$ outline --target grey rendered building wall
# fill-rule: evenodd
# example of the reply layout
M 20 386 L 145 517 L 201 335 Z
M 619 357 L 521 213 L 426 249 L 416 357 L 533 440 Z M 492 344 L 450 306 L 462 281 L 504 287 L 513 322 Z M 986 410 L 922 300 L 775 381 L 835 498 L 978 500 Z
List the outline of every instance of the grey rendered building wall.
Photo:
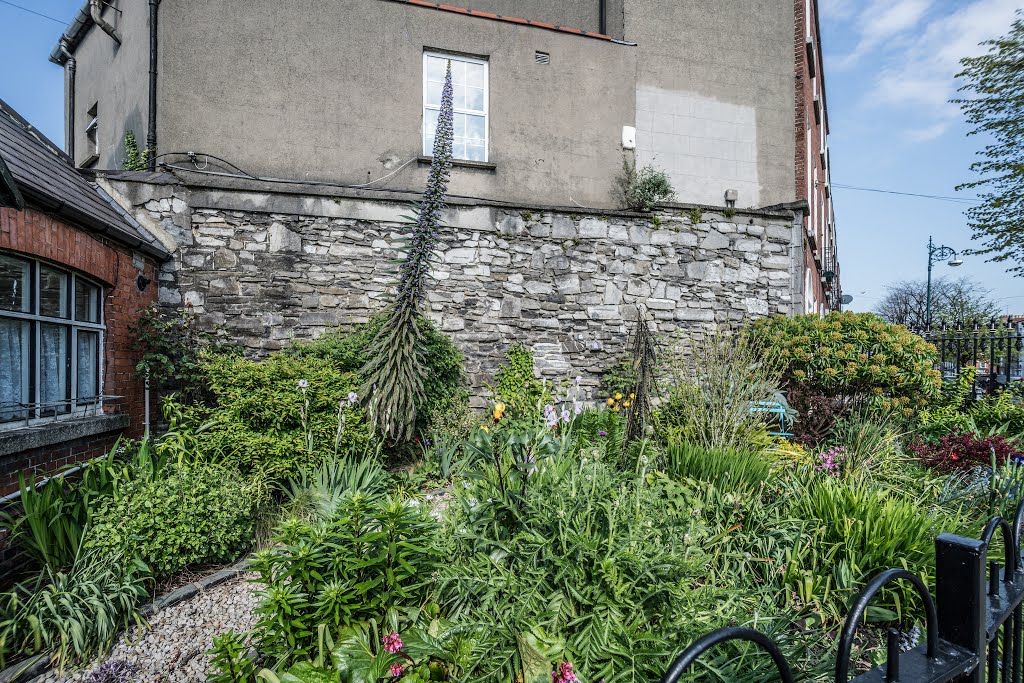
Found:
M 635 48 L 596 39 L 381 0 L 293 1 L 251 0 L 243 14 L 232 0 L 163 0 L 160 8 L 159 151 L 198 151 L 222 156 L 251 174 L 359 184 L 380 178 L 422 152 L 422 54 L 425 48 L 484 56 L 490 61 L 490 159 L 496 170 L 456 168 L 450 193 L 524 203 L 608 207 L 618 205 L 616 182 L 622 167 L 621 130 L 635 121 Z M 380 187 L 397 190 L 421 191 L 427 168 L 414 162 Z M 535 64 L 535 51 L 550 53 L 550 65 Z
M 487 11 L 504 16 L 513 16 L 596 32 L 601 30 L 600 13 L 603 4 L 606 18 L 605 33 L 614 37 L 622 39 L 623 29 L 623 0 L 563 0 L 556 2 L 549 0 L 461 0 L 459 5 L 471 10 Z
M 792 0 L 717 0 L 713 4 L 702 0 L 625 0 L 625 36 L 639 44 L 636 82 L 637 94 L 638 162 L 655 164 L 669 172 L 680 200 L 722 206 L 726 189 L 739 190 L 739 207 L 766 206 L 795 200 L 795 143 L 794 6 Z
M 91 26 L 75 51 L 77 66 L 75 108 L 75 149 L 72 156 L 79 165 L 92 154 L 85 133 L 91 117 L 87 114 L 95 103 L 98 107 L 98 135 L 99 158 L 93 166 L 104 169 L 120 168 L 124 157 L 124 137 L 128 130 L 134 131 L 140 147 L 144 147 L 147 130 L 148 101 L 148 64 L 149 40 L 147 4 L 136 0 L 114 0 L 104 12 L 104 19 L 114 25 L 122 41 L 121 46 L 96 26 Z

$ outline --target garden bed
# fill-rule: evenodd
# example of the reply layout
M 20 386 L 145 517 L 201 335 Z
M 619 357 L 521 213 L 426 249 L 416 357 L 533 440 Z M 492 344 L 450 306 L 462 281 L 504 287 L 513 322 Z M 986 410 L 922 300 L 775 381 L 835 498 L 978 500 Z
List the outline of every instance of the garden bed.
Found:
M 144 627 L 132 627 L 122 634 L 107 656 L 77 670 L 48 671 L 32 679 L 32 683 L 77 683 L 88 681 L 91 674 L 106 662 L 126 662 L 134 673 L 122 680 L 126 683 L 155 683 L 169 681 L 184 683 L 201 683 L 206 681 L 209 658 L 207 654 L 214 637 L 230 630 L 245 632 L 254 626 L 255 587 L 244 561 L 232 567 L 211 573 L 194 583 L 184 585 L 159 598 L 142 610 L 148 622 Z

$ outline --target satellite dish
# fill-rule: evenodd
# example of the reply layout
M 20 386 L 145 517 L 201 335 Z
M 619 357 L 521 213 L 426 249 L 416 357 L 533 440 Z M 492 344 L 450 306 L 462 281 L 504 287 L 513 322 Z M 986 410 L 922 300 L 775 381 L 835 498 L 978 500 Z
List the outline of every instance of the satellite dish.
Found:
M 852 295 L 847 294 L 842 296 L 841 301 L 842 305 L 847 305 L 851 303 L 852 302 L 854 298 Z

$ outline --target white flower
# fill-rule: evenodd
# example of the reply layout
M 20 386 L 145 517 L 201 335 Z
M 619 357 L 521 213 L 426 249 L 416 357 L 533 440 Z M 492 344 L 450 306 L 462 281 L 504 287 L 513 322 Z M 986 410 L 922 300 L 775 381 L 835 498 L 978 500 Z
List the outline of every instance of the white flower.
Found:
M 298 389 L 303 390 L 307 389 L 309 385 L 308 381 L 304 379 L 300 379 L 298 383 Z
M 347 397 L 349 404 L 355 404 L 357 401 L 358 397 L 356 393 L 354 392 L 349 392 L 349 393 Z

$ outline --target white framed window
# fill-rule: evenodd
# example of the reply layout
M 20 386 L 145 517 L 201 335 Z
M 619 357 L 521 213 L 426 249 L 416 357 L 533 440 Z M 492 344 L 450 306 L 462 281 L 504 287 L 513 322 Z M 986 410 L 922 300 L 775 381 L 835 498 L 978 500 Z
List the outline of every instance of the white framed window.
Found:
M 65 415 L 81 415 L 97 412 L 102 400 L 102 353 L 105 331 L 102 287 L 77 273 L 36 260 L 7 253 L 0 253 L 0 423 L 22 422 Z
M 454 121 L 453 159 L 486 162 L 489 157 L 488 112 L 488 64 L 485 60 L 425 51 L 423 69 L 423 155 L 432 155 L 447 65 L 450 60 L 452 72 Z

